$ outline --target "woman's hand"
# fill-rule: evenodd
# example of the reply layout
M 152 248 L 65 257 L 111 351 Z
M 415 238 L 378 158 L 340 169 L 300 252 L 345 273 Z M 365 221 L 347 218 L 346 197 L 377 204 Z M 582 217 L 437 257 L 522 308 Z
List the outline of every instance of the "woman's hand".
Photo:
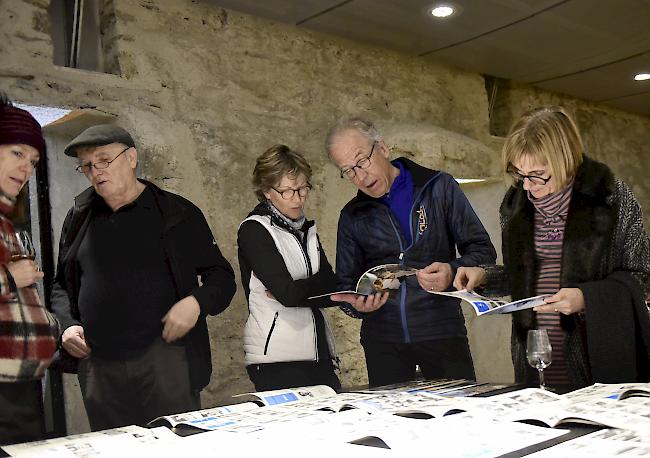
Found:
M 468 291 L 473 291 L 478 286 L 482 285 L 486 279 L 486 272 L 483 268 L 477 267 L 459 267 L 457 270 L 456 275 L 453 282 L 453 286 L 458 290 L 466 289 Z
M 17 287 L 21 288 L 29 286 L 35 283 L 39 280 L 44 277 L 44 273 L 40 269 L 34 261 L 28 259 L 24 259 L 19 261 L 6 263 L 6 266 L 14 281 Z
M 335 294 L 331 296 L 331 301 L 342 302 L 347 302 L 358 311 L 364 313 L 372 312 L 382 307 L 386 302 L 389 296 L 388 292 L 382 293 L 377 293 L 373 295 L 365 296 L 351 293 Z
M 545 299 L 546 305 L 537 306 L 532 310 L 539 312 L 554 313 L 552 312 L 561 313 L 567 315 L 584 312 L 586 307 L 582 291 L 578 288 L 562 288 L 555 294 Z

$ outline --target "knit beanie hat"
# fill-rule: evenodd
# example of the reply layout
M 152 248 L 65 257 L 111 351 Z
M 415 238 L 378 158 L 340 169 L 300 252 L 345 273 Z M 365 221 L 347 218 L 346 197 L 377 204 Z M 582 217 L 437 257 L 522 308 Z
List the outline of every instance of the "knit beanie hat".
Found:
M 45 153 L 46 148 L 40 124 L 36 120 L 30 113 L 13 105 L 4 94 L 0 93 L 0 145 L 15 144 L 22 144 L 31 146 L 38 150 L 42 160 Z

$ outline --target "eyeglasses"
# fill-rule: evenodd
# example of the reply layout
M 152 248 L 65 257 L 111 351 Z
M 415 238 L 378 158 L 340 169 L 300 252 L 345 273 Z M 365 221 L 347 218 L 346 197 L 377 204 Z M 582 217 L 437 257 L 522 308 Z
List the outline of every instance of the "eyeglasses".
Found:
M 546 185 L 551 178 L 551 176 L 544 178 L 538 176 L 532 175 L 523 175 L 517 171 L 513 168 L 508 168 L 507 172 L 514 180 L 518 182 L 527 179 L 532 183 L 538 185 Z
M 346 178 L 350 180 L 354 179 L 356 175 L 356 169 L 366 169 L 370 166 L 371 162 L 370 160 L 374 150 L 374 148 L 377 142 L 375 141 L 372 146 L 370 152 L 368 156 L 361 159 L 352 167 L 340 170 L 340 178 Z
M 292 199 L 297 192 L 300 197 L 305 197 L 313 187 L 309 184 L 305 185 L 305 186 L 295 189 L 292 188 L 283 190 L 279 190 L 274 187 L 270 187 L 279 194 L 280 194 L 283 199 L 288 200 Z
M 116 156 L 112 160 L 108 161 L 109 160 L 103 160 L 92 163 L 83 164 L 76 167 L 75 170 L 80 173 L 86 174 L 90 173 L 93 167 L 98 170 L 100 169 L 104 169 L 108 168 L 113 161 L 114 161 L 126 151 L 132 147 L 130 145 L 124 149 Z

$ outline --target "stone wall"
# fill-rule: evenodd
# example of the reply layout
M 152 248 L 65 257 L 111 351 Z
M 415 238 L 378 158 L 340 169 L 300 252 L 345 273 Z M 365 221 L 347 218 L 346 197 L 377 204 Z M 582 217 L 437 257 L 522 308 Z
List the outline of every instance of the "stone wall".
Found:
M 101 23 L 111 25 L 105 46 L 113 75 L 52 66 L 51 44 L 46 0 L 0 0 L 0 17 L 4 18 L 0 36 L 0 87 L 17 100 L 30 104 L 73 107 L 90 106 L 117 116 L 118 123 L 131 131 L 138 142 L 143 176 L 194 201 L 205 213 L 222 250 L 237 271 L 236 234 L 238 225 L 256 202 L 249 183 L 255 158 L 274 143 L 285 143 L 305 153 L 315 172 L 313 192 L 307 204 L 307 216 L 316 219 L 327 252 L 333 262 L 338 211 L 355 192 L 349 183 L 342 183 L 323 151 L 324 132 L 341 115 L 358 114 L 370 117 L 387 132 L 387 142 L 400 154 L 407 154 L 424 165 L 444 169 L 459 177 L 488 177 L 498 175 L 500 141 L 491 136 L 483 77 L 420 59 L 185 0 L 103 0 L 106 14 Z M 650 120 L 523 86 L 513 85 L 502 91 L 494 116 L 502 123 L 508 123 L 529 106 L 550 102 L 567 104 L 575 111 L 593 156 L 610 163 L 627 179 L 645 207 L 650 207 L 650 190 L 645 182 L 644 157 L 648 157 Z M 251 389 L 242 361 L 241 332 L 248 310 L 240 289 L 228 311 L 209 320 L 215 366 L 212 381 L 202 395 L 205 406 L 227 401 L 231 394 Z M 329 311 L 342 359 L 344 386 L 365 383 L 365 368 L 358 340 L 358 323 L 333 309 Z M 508 358 L 506 323 L 498 324 L 499 345 L 476 361 L 480 377 L 502 381 L 512 376 L 494 370 L 493 357 Z M 54 193 L 61 184 L 54 175 L 50 179 Z M 499 198 L 495 197 L 491 214 L 495 214 Z

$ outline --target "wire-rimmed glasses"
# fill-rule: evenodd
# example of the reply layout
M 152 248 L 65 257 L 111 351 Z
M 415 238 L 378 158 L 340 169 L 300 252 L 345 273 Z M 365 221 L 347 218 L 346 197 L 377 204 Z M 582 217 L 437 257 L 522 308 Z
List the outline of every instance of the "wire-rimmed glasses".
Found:
M 292 199 L 295 194 L 298 193 L 299 197 L 306 197 L 312 188 L 311 184 L 307 183 L 309 184 L 296 189 L 291 188 L 282 190 L 279 190 L 274 187 L 270 187 L 279 194 L 284 200 L 288 200 Z
M 357 161 L 357 163 L 352 167 L 340 170 L 340 178 L 346 178 L 350 180 L 354 179 L 356 175 L 356 169 L 365 169 L 369 167 L 371 163 L 371 157 L 374 151 L 374 146 L 375 148 L 377 142 L 375 141 L 372 146 L 369 155 Z
M 80 173 L 86 174 L 90 173 L 93 167 L 99 170 L 108 168 L 113 161 L 114 161 L 130 148 L 132 147 L 128 146 L 123 150 L 111 160 L 101 160 L 94 163 L 81 164 L 74 169 Z

